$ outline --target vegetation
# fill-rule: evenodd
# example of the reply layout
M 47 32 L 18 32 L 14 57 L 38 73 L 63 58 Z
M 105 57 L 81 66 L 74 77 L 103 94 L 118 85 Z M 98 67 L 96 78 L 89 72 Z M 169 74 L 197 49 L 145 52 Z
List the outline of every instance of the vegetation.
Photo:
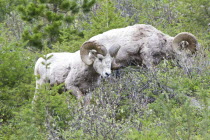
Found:
M 209 81 L 210 77 L 210 30 L 208 26 L 210 15 L 210 5 L 209 0 L 121 0 L 66 0 L 62 1 L 44 0 L 0 0 L 0 111 L 0 139 L 5 140 L 27 140 L 31 139 L 36 140 L 56 139 L 67 140 L 78 139 L 97 140 L 101 139 L 134 140 L 172 139 L 205 140 L 210 139 L 209 102 L 210 104 L 210 85 Z M 33 74 L 34 65 L 38 57 L 42 56 L 50 52 L 60 52 L 64 51 L 73 52 L 79 49 L 82 43 L 89 38 L 110 29 L 137 24 L 151 24 L 165 33 L 173 36 L 180 32 L 186 31 L 194 34 L 198 39 L 201 47 L 194 59 L 193 66 L 178 67 L 177 62 L 164 60 L 156 67 L 154 71 L 149 71 L 140 67 L 130 67 L 120 70 L 120 78 L 116 78 L 114 70 L 113 73 L 113 78 L 104 80 L 100 87 L 96 88 L 93 93 L 93 97 L 89 106 L 85 108 L 81 106 L 79 101 L 73 96 L 65 92 L 61 94 L 58 93 L 59 86 L 49 89 L 49 85 L 46 84 L 40 91 L 36 104 L 32 106 L 32 101 L 35 89 L 35 78 Z

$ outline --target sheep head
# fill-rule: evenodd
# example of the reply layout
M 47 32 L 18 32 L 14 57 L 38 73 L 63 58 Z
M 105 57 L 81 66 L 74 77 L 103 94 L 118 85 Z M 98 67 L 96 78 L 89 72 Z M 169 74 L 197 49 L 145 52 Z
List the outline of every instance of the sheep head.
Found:
M 187 32 L 183 32 L 178 34 L 174 37 L 172 45 L 172 47 L 176 54 L 181 54 L 183 53 L 189 55 L 195 53 L 197 50 L 198 43 L 196 37 L 192 34 Z
M 80 55 L 82 60 L 86 65 L 91 66 L 93 67 L 95 71 L 103 77 L 109 77 L 111 73 L 111 68 L 112 58 L 109 53 L 108 53 L 106 48 L 102 45 L 93 41 L 87 41 L 81 46 L 80 51 Z
M 199 50 L 199 45 L 195 36 L 190 33 L 184 32 L 181 33 L 177 34 L 174 38 L 172 42 L 172 47 L 174 54 L 174 56 L 177 61 L 179 65 L 180 66 L 185 68 L 186 67 L 190 68 L 191 67 L 192 67 L 195 61 L 194 56 L 197 56 L 192 54 L 196 54 L 197 50 Z

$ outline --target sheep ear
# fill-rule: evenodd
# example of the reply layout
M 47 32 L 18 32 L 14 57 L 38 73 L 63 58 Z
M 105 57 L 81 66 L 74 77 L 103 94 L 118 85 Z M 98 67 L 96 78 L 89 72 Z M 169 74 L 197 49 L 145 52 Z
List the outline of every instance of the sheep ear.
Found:
M 97 51 L 95 50 L 90 50 L 89 52 L 89 56 L 90 60 L 94 61 L 97 55 Z
M 109 53 L 111 57 L 115 57 L 117 54 L 117 53 L 119 50 L 121 46 L 119 44 L 116 44 L 112 45 L 109 49 Z
M 90 50 L 89 55 L 97 56 L 95 55 L 97 55 L 97 51 L 95 50 Z

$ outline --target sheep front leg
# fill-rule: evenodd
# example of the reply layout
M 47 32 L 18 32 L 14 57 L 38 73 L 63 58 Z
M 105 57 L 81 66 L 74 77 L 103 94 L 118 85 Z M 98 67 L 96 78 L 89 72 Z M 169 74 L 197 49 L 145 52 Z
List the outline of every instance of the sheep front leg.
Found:
M 150 53 L 146 53 L 145 52 L 141 53 L 141 56 L 140 56 L 142 59 L 142 64 L 146 66 L 146 68 L 150 69 L 148 70 L 153 70 L 154 66 L 153 61 L 153 59 Z
M 84 95 L 83 94 L 79 89 L 79 88 L 73 86 L 69 86 L 71 87 L 67 88 L 68 92 L 69 90 L 72 95 L 74 95 L 79 101 Z
M 82 92 L 76 87 L 71 87 L 70 92 L 72 95 L 76 96 L 77 100 L 79 100 L 80 103 L 79 104 L 80 107 L 84 106 L 85 107 L 89 105 L 90 104 L 91 96 L 92 98 L 92 93 L 87 93 L 86 95 L 82 94 Z
M 91 96 L 92 98 L 92 93 L 87 93 L 84 98 L 84 105 L 86 106 L 90 104 Z

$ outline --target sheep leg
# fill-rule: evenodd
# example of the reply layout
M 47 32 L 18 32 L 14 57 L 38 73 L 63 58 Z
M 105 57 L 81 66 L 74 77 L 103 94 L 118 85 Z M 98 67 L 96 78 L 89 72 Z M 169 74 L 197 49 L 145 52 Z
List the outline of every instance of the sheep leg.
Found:
M 33 105 L 36 101 L 38 97 L 39 92 L 38 91 L 39 87 L 46 82 L 43 81 L 45 80 L 40 79 L 36 81 L 36 86 L 34 96 L 32 102 Z
M 86 106 L 90 104 L 91 96 L 92 98 L 92 93 L 87 93 L 84 98 L 84 105 Z
M 84 96 L 83 94 L 79 89 L 79 88 L 72 86 L 71 87 L 66 89 L 71 92 L 68 93 L 71 93 L 73 95 L 79 100 Z
M 142 63 L 142 64 L 146 66 L 146 68 L 150 69 L 151 70 L 154 68 L 153 59 L 150 55 L 151 54 L 144 53 L 142 55 L 141 53 Z
M 92 98 L 92 93 L 87 93 L 84 97 L 84 93 L 83 95 L 82 92 L 76 87 L 71 87 L 71 89 L 69 89 L 70 93 L 75 96 L 76 96 L 77 100 L 83 101 L 82 102 L 82 104 L 79 103 L 79 105 L 80 107 L 84 105 L 84 107 L 85 107 L 90 104 L 91 96 Z M 85 100 L 82 100 L 83 99 Z

